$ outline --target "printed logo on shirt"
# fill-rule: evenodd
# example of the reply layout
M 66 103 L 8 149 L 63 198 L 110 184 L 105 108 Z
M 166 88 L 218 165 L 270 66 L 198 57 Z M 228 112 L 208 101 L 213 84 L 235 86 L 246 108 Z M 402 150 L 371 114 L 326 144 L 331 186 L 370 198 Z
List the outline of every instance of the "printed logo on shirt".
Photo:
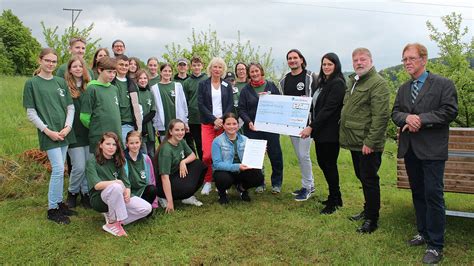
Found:
M 234 107 L 238 107 L 238 101 L 236 98 L 234 101 Z
M 142 170 L 141 172 L 140 170 L 140 175 L 142 179 L 146 179 L 146 175 L 144 170 Z
M 175 90 L 171 90 L 170 95 L 171 97 L 175 97 Z
M 181 155 L 181 159 L 184 159 L 185 158 L 184 151 L 183 149 L 180 154 Z
M 65 90 L 61 88 L 58 88 L 57 90 L 59 95 L 62 97 L 65 97 Z
M 147 99 L 147 105 L 151 106 L 152 104 L 152 100 L 151 99 Z
M 118 105 L 119 105 L 118 98 L 117 96 L 114 96 L 115 104 Z
M 117 179 L 119 175 L 118 172 L 113 172 L 113 175 L 115 179 Z
M 237 87 L 233 87 L 233 94 L 235 94 L 239 92 Z
M 296 89 L 299 91 L 303 90 L 305 86 L 306 85 L 302 82 L 300 82 L 296 85 Z

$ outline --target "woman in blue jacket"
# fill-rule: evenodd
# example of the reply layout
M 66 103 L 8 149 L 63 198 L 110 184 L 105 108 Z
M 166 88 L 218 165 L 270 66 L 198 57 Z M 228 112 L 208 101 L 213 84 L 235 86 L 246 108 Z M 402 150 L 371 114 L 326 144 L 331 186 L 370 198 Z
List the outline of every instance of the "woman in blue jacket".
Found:
M 234 183 L 241 196 L 242 201 L 251 201 L 247 191 L 249 188 L 259 186 L 263 181 L 264 178 L 261 169 L 253 169 L 241 163 L 247 138 L 238 132 L 239 126 L 237 117 L 234 113 L 228 112 L 223 117 L 223 123 L 224 133 L 215 138 L 212 144 L 212 158 L 214 171 L 213 176 L 219 195 L 219 203 L 227 205 L 228 201 L 226 190 L 230 188 Z
M 250 77 L 250 81 L 242 90 L 240 94 L 238 109 L 239 116 L 244 122 L 244 133 L 248 138 L 267 140 L 267 151 L 272 167 L 272 174 L 271 178 L 272 186 L 272 193 L 276 194 L 280 193 L 283 179 L 283 160 L 280 142 L 279 134 L 258 131 L 254 125 L 258 103 L 259 95 L 264 94 L 275 94 L 279 95 L 280 93 L 274 83 L 265 79 L 263 67 L 258 63 L 249 63 L 248 72 Z M 261 184 L 257 187 L 256 192 L 261 194 L 265 188 L 264 180 L 262 180 Z

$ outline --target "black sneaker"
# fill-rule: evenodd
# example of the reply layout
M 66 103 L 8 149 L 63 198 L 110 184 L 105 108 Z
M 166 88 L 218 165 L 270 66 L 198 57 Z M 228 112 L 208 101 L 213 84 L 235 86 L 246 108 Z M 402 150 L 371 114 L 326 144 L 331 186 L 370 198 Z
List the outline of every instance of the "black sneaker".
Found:
M 349 217 L 349 220 L 353 221 L 357 221 L 365 219 L 365 211 L 364 211 L 360 212 L 360 213 Z
M 59 208 L 59 210 L 63 215 L 68 216 L 73 216 L 78 214 L 77 212 L 70 209 L 69 208 L 65 203 L 62 202 L 58 204 Z
M 332 204 L 329 204 L 325 206 L 320 212 L 320 214 L 331 214 L 335 212 L 338 208 L 337 206 Z
M 338 207 L 343 207 L 343 203 L 341 198 L 337 198 L 339 199 L 335 200 L 335 204 L 333 205 L 336 205 Z M 331 202 L 329 198 L 328 199 L 321 202 L 321 204 L 326 205 L 330 204 Z
M 219 195 L 219 197 L 218 202 L 222 205 L 228 204 L 229 202 L 229 201 L 226 194 L 221 194 L 223 195 Z
M 436 264 L 440 262 L 443 256 L 442 252 L 439 251 L 435 249 L 427 249 L 423 258 L 422 262 L 425 264 Z
M 408 245 L 411 246 L 420 246 L 425 244 L 426 242 L 423 236 L 419 234 L 417 234 L 411 239 L 407 241 Z
M 88 209 L 92 208 L 90 202 L 90 197 L 88 193 L 84 193 L 86 194 L 81 194 L 81 198 L 80 201 L 83 207 L 83 208 Z
M 74 193 L 68 192 L 67 199 L 66 201 L 69 208 L 75 208 L 77 205 L 77 201 L 78 193 Z
M 240 193 L 240 198 L 244 201 L 249 202 L 251 201 L 251 197 L 250 199 L 248 191 L 244 191 Z
M 59 224 L 69 224 L 70 222 L 70 218 L 62 214 L 60 210 L 57 208 L 55 209 L 49 209 L 47 212 L 47 218 L 50 220 L 55 222 Z
M 373 220 L 367 219 L 364 222 L 357 230 L 358 233 L 367 234 L 369 234 L 375 231 L 378 227 L 377 222 Z

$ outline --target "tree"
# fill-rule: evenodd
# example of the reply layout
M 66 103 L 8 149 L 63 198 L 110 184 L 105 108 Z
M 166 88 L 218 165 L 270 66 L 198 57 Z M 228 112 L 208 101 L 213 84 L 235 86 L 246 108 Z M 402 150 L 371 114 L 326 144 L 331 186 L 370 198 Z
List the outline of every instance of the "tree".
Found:
M 459 113 L 454 122 L 459 126 L 464 127 L 473 127 L 474 106 L 472 104 L 474 101 L 474 71 L 470 66 L 470 62 L 474 57 L 474 36 L 468 34 L 469 30 L 467 26 L 462 29 L 462 17 L 460 14 L 452 13 L 441 18 L 447 30 L 446 32 L 441 32 L 428 20 L 426 24 L 430 33 L 430 39 L 436 42 L 440 50 L 439 54 L 440 58 L 431 64 L 430 67 L 434 72 L 450 79 L 455 83 L 458 95 L 458 103 Z M 471 40 L 464 41 L 469 35 Z
M 69 52 L 69 40 L 75 37 L 81 37 L 87 40 L 86 48 L 86 52 L 83 59 L 87 62 L 91 61 L 99 43 L 101 39 L 100 38 L 95 40 L 89 36 L 94 28 L 94 23 L 92 23 L 87 27 L 83 29 L 80 29 L 77 27 L 72 28 L 71 26 L 65 29 L 63 35 L 60 36 L 57 32 L 59 27 L 49 28 L 45 26 L 44 22 L 41 22 L 44 37 L 48 47 L 53 48 L 57 52 L 58 56 L 58 65 L 64 64 L 70 59 L 71 55 Z
M 274 61 L 271 56 L 271 49 L 267 52 L 260 52 L 260 46 L 254 47 L 251 44 L 249 40 L 242 43 L 239 30 L 237 33 L 237 42 L 227 43 L 218 39 L 217 32 L 210 29 L 206 32 L 202 31 L 198 33 L 193 28 L 192 35 L 187 39 L 191 47 L 190 51 L 179 44 L 172 43 L 165 46 L 167 52 L 163 53 L 163 58 L 174 67 L 178 59 L 183 57 L 189 60 L 195 55 L 200 56 L 206 67 L 213 57 L 222 57 L 231 71 L 237 62 L 243 62 L 247 63 L 252 62 L 259 62 L 265 70 L 267 77 L 274 78 L 275 72 L 273 65 Z
M 4 10 L 0 18 L 0 67 L 0 73 L 9 74 L 31 75 L 37 66 L 37 58 L 41 48 L 40 44 L 32 35 L 30 29 L 24 26 L 20 19 L 16 16 L 15 16 L 11 10 Z

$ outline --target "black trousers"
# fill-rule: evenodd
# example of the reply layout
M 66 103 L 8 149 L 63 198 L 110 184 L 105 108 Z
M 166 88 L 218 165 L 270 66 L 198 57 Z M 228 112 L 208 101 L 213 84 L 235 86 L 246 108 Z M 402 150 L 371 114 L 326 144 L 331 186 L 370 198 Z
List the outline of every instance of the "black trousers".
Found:
M 148 202 L 148 203 L 152 204 L 155 199 L 157 196 L 157 190 L 156 186 L 150 184 L 146 186 L 141 196 L 141 198 Z
M 256 187 L 262 184 L 264 177 L 262 171 L 259 169 L 251 169 L 239 172 L 219 171 L 214 171 L 213 176 L 214 181 L 217 188 L 219 192 L 223 192 L 228 189 L 233 185 L 241 185 L 243 189 L 247 190 L 252 187 Z
M 319 166 L 323 172 L 325 178 L 328 185 L 329 193 L 328 200 L 333 203 L 338 203 L 341 199 L 341 195 L 339 183 L 339 176 L 337 163 L 340 147 L 338 142 L 332 143 L 319 143 L 315 142 L 316 153 L 317 157 L 317 161 Z
M 420 160 L 414 153 L 410 146 L 404 158 L 406 169 L 409 179 L 416 216 L 417 227 L 418 233 L 425 238 L 429 247 L 439 250 L 443 250 L 444 244 L 445 222 L 445 205 L 443 189 L 444 189 L 444 184 L 443 180 L 444 176 L 445 160 Z
M 194 195 L 197 190 L 202 186 L 207 168 L 198 158 L 196 160 L 187 165 L 188 175 L 183 178 L 179 177 L 179 171 L 169 176 L 171 186 L 171 190 L 172 194 L 174 200 L 186 199 Z M 157 193 L 158 197 L 164 198 L 166 197 L 164 193 L 161 178 L 157 178 Z
M 201 128 L 201 124 L 189 124 L 190 132 L 186 133 L 185 135 L 185 139 L 188 145 L 199 158 L 202 159 L 202 147 Z
M 380 204 L 380 186 L 379 182 L 380 178 L 377 172 L 380 169 L 382 152 L 373 152 L 368 155 L 363 155 L 361 151 L 351 151 L 353 163 L 354 170 L 357 177 L 361 182 L 362 184 L 365 202 L 364 205 L 365 216 L 366 218 L 374 221 L 378 221 L 379 216 Z

